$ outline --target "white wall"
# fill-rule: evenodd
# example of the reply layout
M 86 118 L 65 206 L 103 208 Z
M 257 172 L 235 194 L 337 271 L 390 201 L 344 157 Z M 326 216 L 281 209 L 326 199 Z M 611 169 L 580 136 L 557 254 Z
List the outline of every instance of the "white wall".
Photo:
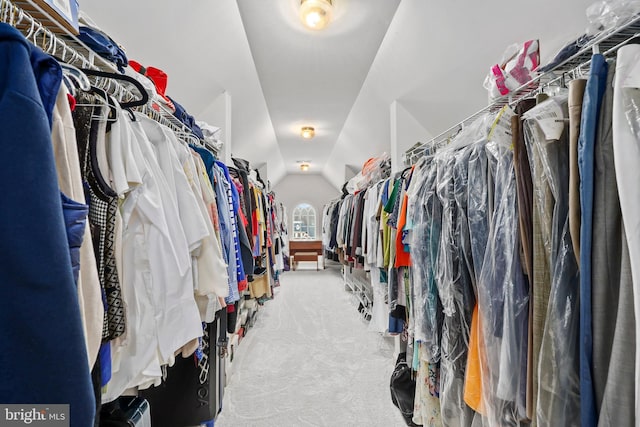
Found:
M 289 174 L 278 183 L 274 188 L 277 200 L 285 205 L 289 216 L 291 216 L 296 205 L 303 203 L 307 203 L 313 206 L 316 211 L 316 222 L 317 238 L 321 240 L 321 218 L 324 205 L 331 200 L 337 198 L 341 193 L 328 181 L 321 174 Z M 288 220 L 290 237 L 292 234 L 292 222 L 291 217 Z
M 220 154 L 221 159 L 227 164 L 232 164 L 232 156 L 233 152 L 232 139 L 232 101 L 231 96 L 228 92 L 224 92 L 217 97 L 198 117 L 199 120 L 202 120 L 213 126 L 219 127 L 221 130 L 220 139 L 223 143 L 222 151 Z
M 391 148 L 392 172 L 398 172 L 404 168 L 403 160 L 403 156 L 406 151 L 418 142 L 425 142 L 433 138 L 433 137 L 400 102 L 394 100 L 390 107 L 391 136 Z

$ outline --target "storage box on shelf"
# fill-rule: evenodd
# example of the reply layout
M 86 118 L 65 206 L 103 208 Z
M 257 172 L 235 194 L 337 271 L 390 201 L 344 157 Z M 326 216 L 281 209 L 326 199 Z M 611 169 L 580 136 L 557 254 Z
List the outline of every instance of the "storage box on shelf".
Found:
M 42 23 L 55 34 L 66 34 L 67 32 L 75 35 L 79 34 L 79 24 L 78 20 L 79 10 L 78 0 L 15 0 L 14 3 L 30 13 L 35 18 Z

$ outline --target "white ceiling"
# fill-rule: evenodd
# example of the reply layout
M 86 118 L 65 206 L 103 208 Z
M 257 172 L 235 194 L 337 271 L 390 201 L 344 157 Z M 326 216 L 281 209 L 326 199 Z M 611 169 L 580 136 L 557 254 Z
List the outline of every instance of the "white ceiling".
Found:
M 82 0 L 81 7 L 99 26 L 125 47 L 130 58 L 163 69 L 169 75 L 168 94 L 178 100 L 196 117 L 205 116 L 217 105 L 225 91 L 232 99 L 232 153 L 257 165 L 267 163 L 269 178 L 274 185 L 288 173 L 298 173 L 296 160 L 312 160 L 312 173 L 322 173 L 335 187 L 340 187 L 345 179 L 345 165 L 360 167 L 369 158 L 390 151 L 391 127 L 390 105 L 396 100 L 425 129 L 424 137 L 437 134 L 486 105 L 487 99 L 482 83 L 488 67 L 499 60 L 508 45 L 534 38 L 540 39 L 543 62 L 550 59 L 563 44 L 583 32 L 587 24 L 585 9 L 594 0 L 540 0 L 535 2 L 486 0 L 482 2 L 409 0 L 335 0 L 335 20 L 322 32 L 305 31 L 297 15 L 298 0 L 189 0 L 180 2 L 151 0 Z M 303 141 L 297 134 L 299 127 L 307 124 L 317 127 L 317 136 L 311 141 Z

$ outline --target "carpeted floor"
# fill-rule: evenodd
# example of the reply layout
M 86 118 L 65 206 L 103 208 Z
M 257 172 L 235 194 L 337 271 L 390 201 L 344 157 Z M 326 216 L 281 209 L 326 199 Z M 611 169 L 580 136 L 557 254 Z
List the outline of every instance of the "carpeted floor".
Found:
M 323 271 L 298 270 L 284 273 L 274 300 L 267 302 L 258 314 L 257 322 L 240 344 L 233 363 L 231 377 L 224 396 L 223 409 L 216 422 L 216 427 L 363 426 L 399 427 L 405 425 L 397 409 L 392 405 L 389 392 L 389 379 L 394 365 L 392 340 L 368 330 L 366 322 L 362 319 L 352 298 L 344 288 L 339 268 L 333 264 Z

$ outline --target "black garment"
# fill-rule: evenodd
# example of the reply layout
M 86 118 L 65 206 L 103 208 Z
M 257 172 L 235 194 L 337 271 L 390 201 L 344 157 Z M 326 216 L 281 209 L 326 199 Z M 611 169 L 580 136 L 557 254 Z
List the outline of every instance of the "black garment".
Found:
M 529 282 L 533 274 L 533 183 L 529 158 L 524 138 L 523 122 L 521 116 L 526 112 L 535 107 L 536 103 L 535 99 L 529 99 L 519 102 L 515 109 L 516 115 L 512 118 L 512 122 L 514 153 L 514 166 L 516 177 L 516 181 L 518 201 L 518 214 L 520 223 L 521 245 L 521 255 L 522 263 Z
M 248 168 L 248 162 L 238 159 L 233 159 L 234 163 L 237 167 L 237 168 L 228 167 L 230 173 L 232 177 L 235 176 L 239 179 L 243 187 L 243 191 L 240 195 L 241 201 L 240 205 L 249 223 L 246 230 L 248 236 L 253 236 L 253 225 L 251 219 L 253 210 L 252 207 L 251 187 L 248 178 L 249 169 Z
M 253 274 L 254 266 L 254 260 L 253 255 L 252 246 L 248 237 L 246 228 L 243 226 L 242 221 L 239 221 L 238 225 L 241 254 L 245 275 Z
M 338 245 L 337 242 L 337 232 L 339 217 L 340 209 L 342 205 L 342 200 L 335 204 L 331 213 L 330 230 L 330 239 L 329 248 L 335 251 Z
M 102 298 L 105 310 L 103 321 L 102 340 L 111 340 L 125 333 L 125 316 L 115 258 L 115 223 L 118 206 L 117 194 L 110 188 L 100 173 L 97 160 L 96 153 L 99 132 L 105 132 L 105 126 L 92 118 L 93 116 L 100 117 L 102 110 L 98 107 L 84 107 L 78 106 L 75 111 L 73 117 L 76 133 L 79 155 L 85 188 L 86 198 L 89 205 L 89 222 L 97 265 L 100 284 L 102 289 Z M 100 425 L 101 393 L 101 371 L 100 358 L 98 358 L 91 372 L 96 408 L 95 426 Z M 79 103 L 88 104 L 93 102 L 92 98 L 82 92 L 78 97 Z
M 350 256 L 355 259 L 362 253 L 362 228 L 364 212 L 364 200 L 366 193 L 364 191 L 357 194 L 354 198 L 354 215 L 350 246 Z
M 577 53 L 594 37 L 584 34 L 574 41 L 570 43 L 561 49 L 550 63 L 543 66 L 538 69 L 539 72 L 544 73 L 552 70 L 557 67 Z
M 101 117 L 102 107 L 77 107 L 73 115 L 82 173 L 85 185 L 86 198 L 89 204 L 89 219 L 100 281 L 106 301 L 105 314 L 103 330 L 103 340 L 112 340 L 122 335 L 125 331 L 125 315 L 115 257 L 115 231 L 118 208 L 118 195 L 107 183 L 100 171 L 97 157 L 98 143 L 101 137 L 100 133 L 105 131 L 105 123 L 91 117 Z M 92 97 L 81 93 L 77 99 L 83 104 L 89 104 L 93 102 Z
M 232 160 L 234 164 L 239 170 L 243 170 L 247 172 L 247 174 L 250 170 L 250 164 L 247 160 L 238 158 L 232 158 Z

